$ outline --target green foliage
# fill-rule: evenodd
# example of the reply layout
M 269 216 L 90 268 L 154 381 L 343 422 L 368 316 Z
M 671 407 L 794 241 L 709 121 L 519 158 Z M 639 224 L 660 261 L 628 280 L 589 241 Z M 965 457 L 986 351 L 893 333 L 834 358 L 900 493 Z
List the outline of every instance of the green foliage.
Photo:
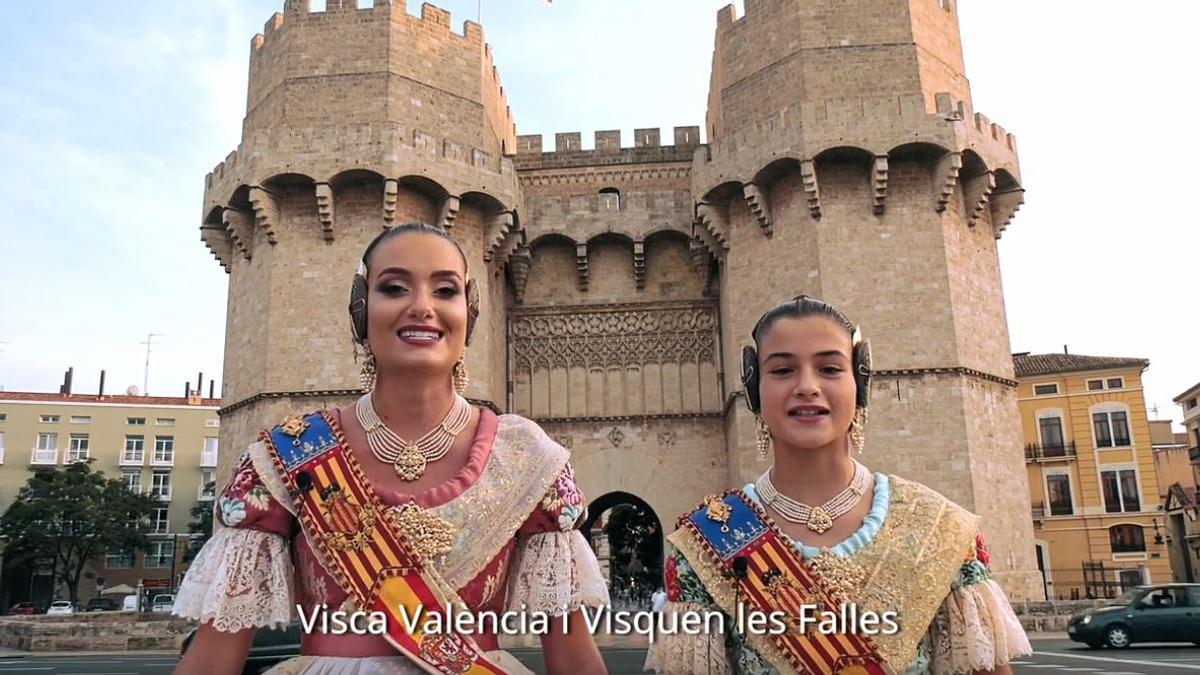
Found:
M 626 587 L 639 592 L 647 592 L 658 586 L 661 578 L 661 552 L 659 548 L 659 529 L 657 520 L 651 512 L 633 504 L 621 504 L 612 509 L 605 527 L 612 557 L 613 587 Z
M 71 601 L 78 601 L 78 585 L 86 563 L 102 555 L 108 547 L 146 550 L 150 543 L 144 532 L 154 510 L 164 504 L 155 498 L 128 490 L 121 479 L 111 478 L 91 468 L 91 459 L 61 467 L 39 467 L 20 490 L 14 502 L 0 518 L 0 536 L 7 541 L 5 560 L 17 565 L 42 560 L 53 561 L 55 581 L 67 585 Z
M 189 512 L 190 518 L 188 530 L 190 536 L 188 549 L 185 553 L 184 561 L 190 563 L 199 553 L 212 534 L 214 513 L 214 501 L 201 501 L 192 507 Z M 215 485 L 215 482 L 211 482 L 205 486 L 210 492 Z

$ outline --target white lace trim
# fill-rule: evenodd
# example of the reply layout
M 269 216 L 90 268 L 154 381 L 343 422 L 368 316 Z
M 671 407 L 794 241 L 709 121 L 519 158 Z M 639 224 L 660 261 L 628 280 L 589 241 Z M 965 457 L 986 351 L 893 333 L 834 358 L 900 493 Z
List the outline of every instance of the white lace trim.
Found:
M 1003 591 L 995 581 L 989 579 L 955 589 L 946 597 L 934 618 L 929 631 L 931 658 L 930 669 L 935 675 L 969 673 L 976 670 L 990 670 L 1008 663 L 1016 656 L 1030 654 L 1032 650 L 1027 637 Z
M 702 631 L 696 634 L 679 631 L 657 633 L 650 645 L 643 670 L 669 675 L 712 674 L 725 675 L 734 672 L 726 651 L 724 635 L 716 631 Z M 663 611 L 664 615 L 675 613 L 705 613 L 713 608 L 691 603 L 668 602 Z M 664 625 L 671 626 L 674 621 L 665 615 L 662 620 Z M 683 625 L 681 619 L 677 625 Z
M 268 626 L 283 627 L 290 621 L 294 612 L 293 589 L 293 568 L 286 540 L 276 534 L 241 528 L 226 527 L 219 529 L 206 544 L 193 562 L 178 592 L 172 613 L 183 617 L 211 623 L 219 631 L 234 632 L 253 627 Z
M 608 591 L 594 554 L 581 533 L 574 530 L 567 532 L 550 532 L 535 534 L 518 544 L 519 550 L 512 570 L 507 605 L 509 609 L 543 612 L 556 617 L 573 611 L 583 606 L 598 607 L 609 604 Z

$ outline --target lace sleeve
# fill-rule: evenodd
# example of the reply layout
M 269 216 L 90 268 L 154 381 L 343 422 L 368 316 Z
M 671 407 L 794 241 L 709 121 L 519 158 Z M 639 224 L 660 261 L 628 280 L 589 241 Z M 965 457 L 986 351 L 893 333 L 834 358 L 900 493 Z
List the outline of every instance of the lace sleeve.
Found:
M 532 535 L 518 544 L 519 550 L 513 565 L 507 604 L 509 609 L 542 612 L 555 616 L 569 613 L 583 606 L 597 607 L 607 605 L 609 601 L 607 588 L 594 554 L 580 531 L 573 530 L 568 532 L 545 532 Z
M 178 592 L 172 613 L 187 618 L 212 623 L 216 629 L 225 632 L 234 632 L 247 628 L 263 626 L 283 627 L 291 620 L 294 608 L 292 583 L 293 571 L 286 540 L 278 535 L 250 529 L 226 527 L 215 533 L 193 562 Z
M 969 673 L 975 670 L 990 670 L 1009 663 L 1014 657 L 1030 654 L 1032 650 L 1027 637 L 1004 592 L 992 578 L 988 566 L 989 560 L 982 536 L 978 537 L 960 571 L 951 591 L 936 613 L 928 634 L 931 672 L 936 675 Z
M 650 644 L 643 670 L 669 675 L 684 675 L 695 673 L 726 675 L 734 671 L 725 635 L 718 632 L 700 632 L 695 634 L 663 630 Z M 666 627 L 682 625 L 682 619 L 677 620 L 672 615 L 690 613 L 702 614 L 716 610 L 716 605 L 686 560 L 677 552 L 669 549 L 664 566 L 664 583 L 668 601 L 663 610 L 662 625 Z

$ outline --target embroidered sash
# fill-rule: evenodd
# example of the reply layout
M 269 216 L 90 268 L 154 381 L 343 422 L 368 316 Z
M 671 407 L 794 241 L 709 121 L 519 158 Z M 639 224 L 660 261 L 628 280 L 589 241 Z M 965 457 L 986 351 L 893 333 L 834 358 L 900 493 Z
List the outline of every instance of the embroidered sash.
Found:
M 506 672 L 486 657 L 470 635 L 455 632 L 452 618 L 445 615 L 447 605 L 465 612 L 465 605 L 398 530 L 347 448 L 344 437 L 324 410 L 302 417 L 291 417 L 282 424 L 262 433 L 262 440 L 294 500 L 295 511 L 308 538 L 323 557 L 325 565 L 362 610 L 383 612 L 387 619 L 386 640 L 425 672 L 435 674 L 502 675 Z M 428 617 L 440 615 L 443 632 L 429 635 L 421 631 Z M 417 631 L 405 632 L 401 606 L 408 618 L 418 617 Z
M 669 538 L 697 572 L 710 594 L 725 613 L 733 617 L 746 616 L 747 609 L 763 613 L 782 612 L 794 621 L 801 617 L 803 604 L 814 606 L 808 613 L 815 611 L 841 613 L 843 601 L 798 555 L 766 515 L 741 491 L 735 490 L 718 497 L 711 497 L 700 507 L 680 518 L 679 527 Z M 890 672 L 869 636 L 854 631 L 822 634 L 813 623 L 803 630 L 793 622 L 784 633 L 773 635 L 763 630 L 747 630 L 745 635 L 750 644 L 780 672 L 879 675 Z

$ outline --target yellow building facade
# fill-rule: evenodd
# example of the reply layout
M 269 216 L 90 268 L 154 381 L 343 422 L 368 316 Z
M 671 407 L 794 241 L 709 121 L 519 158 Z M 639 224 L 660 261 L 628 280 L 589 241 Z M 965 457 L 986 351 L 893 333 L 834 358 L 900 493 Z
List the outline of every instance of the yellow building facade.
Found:
M 109 551 L 87 565 L 79 587 L 80 601 L 95 597 L 101 584 L 109 588 L 122 584 L 174 588 L 185 569 L 183 558 L 187 549 L 190 511 L 198 502 L 213 502 L 212 490 L 205 487 L 217 481 L 219 400 L 199 397 L 161 397 L 0 392 L 0 513 L 6 511 L 38 466 L 61 466 L 90 457 L 93 468 L 113 477 L 122 478 L 130 489 L 158 495 L 162 504 L 147 527 L 152 547 L 146 552 Z M 29 598 L 39 602 L 66 598 L 63 588 L 52 588 L 48 569 L 40 568 L 18 579 L 6 578 L 0 596 L 3 606 Z
M 1170 561 L 1164 541 L 1165 526 L 1141 378 L 1149 364 L 1146 359 L 1022 353 L 1014 355 L 1037 559 L 1047 599 L 1113 597 L 1133 585 L 1171 581 Z

